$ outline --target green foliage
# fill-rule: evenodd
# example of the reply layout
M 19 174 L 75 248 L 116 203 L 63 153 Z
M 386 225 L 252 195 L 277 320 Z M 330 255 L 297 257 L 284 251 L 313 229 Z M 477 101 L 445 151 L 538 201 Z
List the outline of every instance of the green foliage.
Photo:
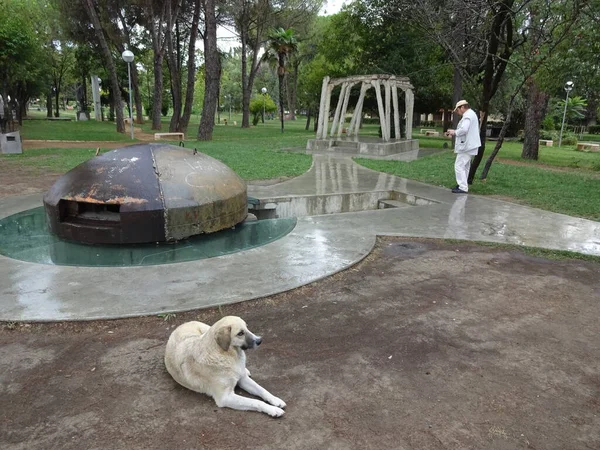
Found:
M 250 111 L 253 115 L 253 125 L 257 125 L 263 113 L 263 107 L 265 114 L 269 113 L 273 113 L 277 111 L 277 106 L 268 93 L 263 95 L 261 94 L 256 95 L 251 99 L 249 107 Z
M 48 62 L 44 50 L 44 34 L 39 32 L 40 25 L 44 18 L 41 7 L 41 3 L 33 0 L 13 0 L 9 1 L 0 1 L 0 78 L 12 99 L 26 100 L 31 96 L 39 94 L 44 84 L 45 64 Z
M 578 139 L 576 135 L 574 133 L 570 132 L 564 132 L 563 134 L 562 141 L 562 145 L 565 146 L 573 146 L 577 144 L 578 143 Z
M 548 114 L 550 115 L 546 115 L 541 124 L 543 130 L 548 131 L 554 131 L 556 128 L 555 119 L 552 115 Z
M 586 110 L 587 104 L 586 100 L 579 96 L 573 96 L 568 99 L 566 110 L 566 115 L 565 112 L 565 100 L 558 101 L 553 112 L 555 117 L 562 119 L 563 115 L 565 115 L 565 123 L 584 118 Z

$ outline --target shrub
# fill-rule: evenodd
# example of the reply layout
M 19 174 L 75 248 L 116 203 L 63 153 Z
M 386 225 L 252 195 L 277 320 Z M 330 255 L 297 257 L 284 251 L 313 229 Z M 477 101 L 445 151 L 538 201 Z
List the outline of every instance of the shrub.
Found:
M 555 141 L 558 140 L 558 134 L 554 131 L 550 131 L 543 129 L 540 132 L 539 138 L 545 140 L 551 140 Z
M 543 120 L 541 125 L 543 130 L 550 131 L 551 131 L 555 130 L 555 126 L 554 117 L 551 115 L 546 115 L 546 116 Z
M 264 109 L 264 113 L 273 113 L 277 112 L 277 106 L 270 96 L 271 95 L 265 94 L 266 95 L 257 94 L 251 99 L 249 107 L 250 111 L 253 115 L 253 125 L 257 125 L 262 115 Z
M 564 133 L 562 139 L 562 145 L 576 145 L 578 142 L 577 136 L 573 133 L 569 132 L 570 133 Z
M 589 127 L 588 125 L 588 130 L 589 134 L 600 134 L 600 125 L 590 125 Z

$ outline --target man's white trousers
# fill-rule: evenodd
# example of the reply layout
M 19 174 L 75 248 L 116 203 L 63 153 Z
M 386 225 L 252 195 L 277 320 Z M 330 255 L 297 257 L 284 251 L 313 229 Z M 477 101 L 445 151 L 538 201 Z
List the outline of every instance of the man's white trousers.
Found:
M 455 171 L 456 181 L 458 185 L 459 189 L 468 192 L 468 176 L 473 155 L 471 155 L 465 152 L 461 152 L 456 154 L 455 167 Z

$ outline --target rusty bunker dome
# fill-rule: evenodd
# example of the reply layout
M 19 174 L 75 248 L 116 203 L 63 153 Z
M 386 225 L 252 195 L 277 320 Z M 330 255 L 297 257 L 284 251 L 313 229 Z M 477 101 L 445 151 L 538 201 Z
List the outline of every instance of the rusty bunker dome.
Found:
M 84 162 L 59 178 L 45 195 L 43 201 L 50 231 L 63 239 L 93 244 L 122 244 L 173 241 L 204 233 L 210 233 L 231 227 L 243 221 L 247 215 L 247 187 L 245 181 L 226 165 L 207 155 L 172 145 L 156 144 L 138 144 L 114 150 Z

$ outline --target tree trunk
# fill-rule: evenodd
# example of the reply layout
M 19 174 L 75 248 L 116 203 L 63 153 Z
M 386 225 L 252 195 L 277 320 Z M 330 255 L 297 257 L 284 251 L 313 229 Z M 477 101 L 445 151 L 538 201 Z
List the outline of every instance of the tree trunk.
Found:
M 251 12 L 246 6 L 251 2 L 243 2 L 244 6 L 239 18 L 241 47 L 242 69 L 242 128 L 250 128 L 250 106 L 254 82 L 262 61 L 258 59 L 266 27 L 269 26 L 264 17 L 258 20 L 252 21 L 249 17 Z M 258 9 L 254 12 L 265 17 L 270 9 L 270 3 L 266 0 L 257 0 L 254 5 Z M 249 63 L 247 58 L 249 41 L 253 42 L 252 43 L 251 53 L 252 57 Z M 254 23 L 256 27 L 253 31 L 251 40 L 249 31 L 250 23 Z M 248 71 L 248 63 L 250 67 Z
M 115 65 L 106 39 L 97 14 L 95 9 L 94 0 L 86 0 L 84 5 L 89 18 L 93 25 L 97 39 L 100 44 L 105 63 L 110 77 L 113 94 L 113 102 L 116 113 L 116 126 L 117 132 L 124 133 L 125 131 L 125 125 L 123 119 L 123 113 L 119 85 Z
M 247 47 L 248 43 L 247 32 L 244 23 L 241 32 L 241 62 L 242 94 L 242 119 L 241 128 L 250 128 L 250 111 L 249 107 L 251 94 L 251 90 L 248 84 L 247 57 Z M 263 123 L 264 121 L 264 115 L 263 117 Z
M 305 127 L 305 131 L 308 131 L 310 127 L 311 115 L 312 109 L 313 108 L 309 107 L 307 113 L 307 119 Z
M 481 175 L 480 180 L 486 180 L 490 169 L 492 164 L 500 149 L 502 145 L 507 131 L 509 127 L 509 123 L 511 118 L 512 113 L 512 109 L 514 97 L 512 97 L 508 112 L 506 116 L 505 121 L 501 130 L 497 141 L 494 149 L 492 153 L 487 160 Z
M 47 114 L 47 118 L 52 118 L 53 107 L 52 102 L 52 95 L 51 91 L 49 91 L 46 96 L 46 102 Z
M 194 10 L 190 33 L 190 38 L 188 50 L 187 75 L 187 81 L 185 103 L 183 113 L 180 122 L 180 131 L 186 132 L 188 127 L 192 112 L 194 95 L 194 87 L 196 74 L 195 55 L 196 41 L 198 37 L 198 32 L 200 13 L 200 0 L 194 0 Z
M 55 110 L 54 117 L 58 118 L 59 117 L 60 117 L 59 105 L 60 95 L 59 90 L 57 87 L 55 90 Z
M 300 62 L 296 61 L 293 68 L 293 71 L 287 73 L 286 80 L 286 89 L 288 105 L 289 112 L 290 116 L 290 120 L 296 120 L 296 115 L 297 91 L 299 68 Z
M 477 170 L 485 152 L 486 134 L 490 103 L 497 90 L 513 50 L 513 14 L 512 7 L 515 0 L 501 0 L 498 5 L 499 9 L 493 19 L 492 31 L 488 47 L 488 51 L 484 66 L 483 86 L 479 112 L 480 122 L 480 130 L 481 146 L 471 164 L 467 183 L 472 184 Z
M 161 130 L 162 125 L 161 120 L 162 115 L 161 111 L 162 107 L 163 89 L 163 76 L 162 72 L 163 60 L 163 53 L 160 49 L 157 54 L 155 50 L 153 67 L 154 71 L 154 86 L 153 105 L 152 130 Z
M 167 52 L 167 63 L 170 73 L 171 94 L 173 107 L 173 111 L 169 127 L 169 132 L 175 132 L 180 131 L 179 122 L 182 110 L 182 101 L 181 78 L 179 47 L 174 45 L 173 34 L 173 26 L 169 23 L 166 30 Z
M 205 26 L 205 30 L 203 40 L 204 44 L 205 66 L 205 95 L 201 119 L 198 131 L 198 140 L 205 141 L 211 141 L 214 127 L 214 117 L 217 105 L 217 100 L 219 96 L 219 89 L 221 70 L 221 64 L 220 57 L 218 52 L 216 30 L 217 30 L 216 9 L 215 0 L 205 0 L 204 4 Z
M 550 95 L 541 91 L 532 79 L 527 84 L 528 88 L 527 107 L 524 130 L 524 142 L 521 157 L 525 159 L 537 160 L 538 158 L 540 129 L 543 119 L 546 113 Z
M 281 127 L 281 132 L 284 133 L 284 106 L 283 102 L 284 96 L 283 90 L 284 90 L 285 63 L 285 56 L 282 52 L 279 55 L 279 66 L 278 70 L 279 86 L 279 101 L 280 105 Z
M 143 109 L 142 100 L 139 85 L 139 75 L 137 67 L 134 62 L 131 66 L 131 71 L 132 85 L 134 101 L 136 109 L 136 115 L 135 124 L 144 124 Z

